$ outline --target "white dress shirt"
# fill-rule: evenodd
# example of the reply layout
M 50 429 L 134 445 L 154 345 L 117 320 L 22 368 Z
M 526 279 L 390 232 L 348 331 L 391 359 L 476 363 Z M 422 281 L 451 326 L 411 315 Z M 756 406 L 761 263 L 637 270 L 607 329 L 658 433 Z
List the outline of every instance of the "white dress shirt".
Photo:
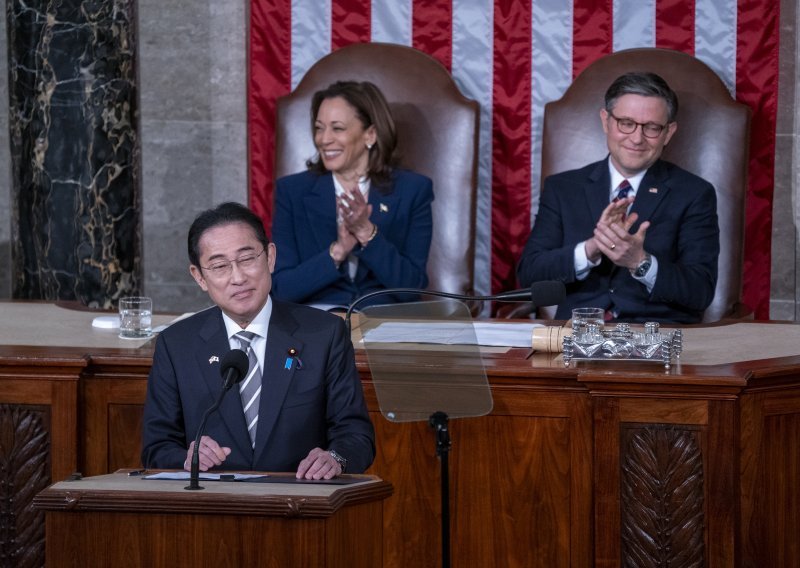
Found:
M 347 256 L 348 273 L 351 280 L 354 279 L 357 271 L 358 263 L 358 258 L 351 253 Z M 358 180 L 358 187 L 365 200 L 368 200 L 368 195 L 370 187 L 370 181 L 368 177 L 363 177 Z M 347 192 L 341 184 L 335 175 L 332 175 L 333 179 L 336 198 Z M 343 223 L 343 220 L 337 208 L 337 224 Z
M 223 311 L 223 318 L 226 328 L 230 349 L 240 349 L 241 345 L 235 334 L 241 331 L 248 331 L 256 334 L 251 343 L 252 348 L 257 358 L 259 366 L 264 377 L 264 364 L 268 330 L 272 309 L 272 301 L 269 295 L 264 306 L 252 321 L 243 329 L 227 315 Z

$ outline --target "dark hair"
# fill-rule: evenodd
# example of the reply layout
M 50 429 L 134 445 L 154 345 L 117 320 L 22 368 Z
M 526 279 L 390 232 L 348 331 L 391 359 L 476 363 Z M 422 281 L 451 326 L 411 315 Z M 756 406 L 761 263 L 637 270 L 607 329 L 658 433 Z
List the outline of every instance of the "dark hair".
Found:
M 215 227 L 229 224 L 242 223 L 248 225 L 253 231 L 256 237 L 265 248 L 269 245 L 269 240 L 266 234 L 262 220 L 248 208 L 240 203 L 230 202 L 225 202 L 212 209 L 205 210 L 197 216 L 190 227 L 188 235 L 188 253 L 191 264 L 200 267 L 199 241 L 205 232 Z
M 316 92 L 313 96 L 311 106 L 311 132 L 314 137 L 315 124 L 320 106 L 324 100 L 340 97 L 355 109 L 356 115 L 365 129 L 374 126 L 376 133 L 376 142 L 369 151 L 367 176 L 374 182 L 385 183 L 389 181 L 392 167 L 398 163 L 396 126 L 386 99 L 377 86 L 370 82 L 340 81 L 330 85 L 325 89 Z M 319 154 L 313 159 L 309 159 L 306 164 L 309 170 L 322 174 L 327 172 Z
M 668 117 L 668 122 L 674 122 L 678 112 L 678 99 L 676 94 L 662 77 L 654 73 L 648 72 L 629 72 L 618 77 L 611 85 L 605 93 L 605 110 L 612 113 L 617 101 L 621 96 L 632 94 L 649 97 L 658 97 L 663 99 L 667 105 Z

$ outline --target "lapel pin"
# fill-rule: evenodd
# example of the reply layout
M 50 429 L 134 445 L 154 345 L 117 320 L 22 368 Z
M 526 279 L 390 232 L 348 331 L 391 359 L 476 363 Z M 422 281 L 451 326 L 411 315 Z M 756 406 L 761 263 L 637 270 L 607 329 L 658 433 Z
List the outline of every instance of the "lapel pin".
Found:
M 650 187 L 648 191 L 651 193 L 655 194 L 658 193 L 658 188 L 654 187 Z
M 385 213 L 387 213 L 389 210 L 388 206 L 385 204 L 384 203 L 380 203 L 379 208 L 380 212 Z
M 219 357 L 215 355 L 209 358 L 209 364 L 211 364 L 215 362 L 219 363 Z
M 297 350 L 293 347 L 287 350 L 288 356 L 285 362 L 285 369 L 290 370 L 292 365 L 292 361 L 297 361 L 297 369 L 300 370 L 302 369 L 302 362 L 298 356 Z

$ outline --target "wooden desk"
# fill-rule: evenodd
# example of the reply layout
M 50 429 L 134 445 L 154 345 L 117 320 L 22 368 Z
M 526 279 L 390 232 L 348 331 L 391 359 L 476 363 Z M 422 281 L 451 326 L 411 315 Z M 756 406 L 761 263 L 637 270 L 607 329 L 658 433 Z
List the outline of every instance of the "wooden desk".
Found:
M 281 566 L 345 568 L 373 568 L 380 565 L 382 556 L 382 500 L 391 495 L 391 486 L 382 480 L 369 476 L 353 476 L 362 480 L 351 485 L 284 484 L 248 482 L 203 482 L 204 491 L 185 491 L 183 481 L 147 480 L 123 472 L 54 484 L 37 495 L 34 506 L 46 512 L 47 566 L 100 566 L 170 568 L 202 566 Z
M 450 457 L 453 566 L 582 566 L 657 565 L 655 561 L 669 558 L 672 566 L 692 558 L 703 559 L 706 566 L 800 567 L 800 352 L 778 356 L 765 332 L 770 325 L 752 324 L 749 342 L 725 327 L 713 330 L 714 348 L 696 350 L 667 372 L 657 365 L 626 363 L 580 363 L 567 368 L 553 354 L 538 354 L 527 360 L 522 349 L 484 357 L 495 406 L 489 416 L 451 421 L 452 452 Z M 28 431 L 20 423 L 12 429 L 7 417 L 37 406 L 50 421 L 43 423 L 51 444 L 39 452 L 53 461 L 43 478 L 61 479 L 74 468 L 92 476 L 138 465 L 141 414 L 153 345 L 132 349 L 102 348 L 91 350 L 0 347 L 0 436 Z M 440 560 L 439 469 L 433 433 L 425 423 L 390 424 L 380 414 L 364 353 L 356 354 L 377 436 L 378 455 L 370 472 L 390 482 L 396 491 L 384 504 L 384 567 L 436 566 Z M 30 476 L 13 469 L 1 473 L 21 488 Z M 775 325 L 776 330 L 796 334 L 800 327 Z M 706 350 L 734 362 L 713 362 Z M 37 543 L 17 543 L 20 550 L 36 550 Z M 750 356 L 748 352 L 769 354 L 769 360 Z

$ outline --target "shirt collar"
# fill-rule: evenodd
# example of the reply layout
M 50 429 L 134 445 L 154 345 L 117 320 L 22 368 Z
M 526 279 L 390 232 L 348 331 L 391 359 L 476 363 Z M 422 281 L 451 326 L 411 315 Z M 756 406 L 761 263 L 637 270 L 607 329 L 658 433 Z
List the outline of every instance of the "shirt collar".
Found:
M 271 296 L 268 295 L 267 300 L 264 306 L 244 330 L 232 319 L 223 311 L 222 314 L 226 329 L 227 335 L 229 340 L 237 333 L 241 331 L 250 331 L 263 338 L 267 338 L 267 333 L 272 311 L 272 303 Z
M 359 190 L 362 194 L 366 198 L 368 192 L 370 188 L 370 181 L 368 177 L 362 176 L 358 181 Z M 345 188 L 339 181 L 335 174 L 332 174 L 333 181 L 335 190 L 335 194 L 338 196 L 345 192 Z
M 629 193 L 629 197 L 635 197 L 642 180 L 645 175 L 647 170 L 644 170 L 631 177 L 627 178 L 617 171 L 609 158 L 608 164 L 611 182 L 609 190 L 610 200 L 613 200 L 616 196 L 618 185 L 625 179 L 627 179 L 631 186 L 631 190 Z

